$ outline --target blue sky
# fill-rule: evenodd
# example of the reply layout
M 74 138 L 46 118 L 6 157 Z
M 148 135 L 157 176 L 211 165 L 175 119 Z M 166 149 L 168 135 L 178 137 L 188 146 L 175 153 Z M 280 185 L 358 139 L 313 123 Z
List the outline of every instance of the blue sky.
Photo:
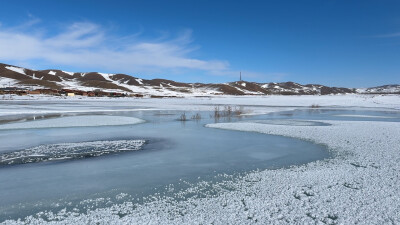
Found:
M 225 82 L 238 80 L 240 70 L 245 80 L 260 82 L 275 82 L 292 81 L 302 83 L 317 83 L 331 86 L 364 87 L 400 83 L 400 1 L 393 0 L 371 1 L 330 0 L 300 1 L 295 0 L 257 1 L 119 1 L 33 0 L 0 1 L 0 62 L 38 69 L 57 68 L 68 71 L 96 71 L 112 73 L 124 73 L 148 79 L 153 78 L 163 78 L 186 82 Z

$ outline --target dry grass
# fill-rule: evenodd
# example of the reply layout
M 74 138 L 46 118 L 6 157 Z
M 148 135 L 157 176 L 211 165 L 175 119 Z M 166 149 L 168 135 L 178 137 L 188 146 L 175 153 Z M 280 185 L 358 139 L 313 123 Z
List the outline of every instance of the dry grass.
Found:
M 237 107 L 233 107 L 229 105 L 225 105 L 223 109 L 221 111 L 220 106 L 215 106 L 214 109 L 214 116 L 212 117 L 216 118 L 227 117 L 238 116 L 244 113 L 244 109 L 243 106 Z
M 313 104 L 309 107 L 312 108 L 319 108 L 321 107 L 317 104 Z
M 197 113 L 190 118 L 193 120 L 200 120 L 201 119 L 201 115 L 198 113 Z
M 190 118 L 186 115 L 185 111 L 184 114 L 183 112 L 177 120 L 180 121 L 186 121 L 190 120 L 187 118 Z M 201 115 L 198 113 L 195 114 L 190 117 L 192 121 L 193 120 L 201 120 Z
M 181 116 L 177 119 L 180 121 L 187 121 L 186 113 L 185 112 L 181 114 Z

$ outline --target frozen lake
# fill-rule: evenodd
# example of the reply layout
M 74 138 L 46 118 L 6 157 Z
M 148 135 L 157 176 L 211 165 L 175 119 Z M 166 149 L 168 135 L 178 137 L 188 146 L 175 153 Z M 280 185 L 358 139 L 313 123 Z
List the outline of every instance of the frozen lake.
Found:
M 301 109 L 254 116 L 226 117 L 215 119 L 212 111 L 150 110 L 135 110 L 138 106 L 104 106 L 100 105 L 82 109 L 68 103 L 55 103 L 50 105 L 34 103 L 35 109 L 47 110 L 52 109 L 51 113 L 3 115 L 0 119 L 0 154 L 8 154 L 12 152 L 38 148 L 52 152 L 60 143 L 64 146 L 86 143 L 85 150 L 95 143 L 100 152 L 107 148 L 107 154 L 91 155 L 84 154 L 79 159 L 67 158 L 63 160 L 54 160 L 38 161 L 22 164 L 0 165 L 0 222 L 6 219 L 14 219 L 31 215 L 44 210 L 52 210 L 57 211 L 64 208 L 77 208 L 84 211 L 86 206 L 80 204 L 84 199 L 109 198 L 107 205 L 119 202 L 118 194 L 125 193 L 130 196 L 130 201 L 141 203 L 143 197 L 159 193 L 165 195 L 170 195 L 188 187 L 193 183 L 204 181 L 216 181 L 232 178 L 217 175 L 226 174 L 235 176 L 255 170 L 273 169 L 306 163 L 331 156 L 324 146 L 292 138 L 254 133 L 206 128 L 205 124 L 224 122 L 241 122 L 252 121 L 289 126 L 326 126 L 330 124 L 312 122 L 312 120 L 391 121 L 400 122 L 400 114 L 396 112 L 355 109 L 351 110 L 341 109 Z M 144 139 L 145 143 L 139 150 L 125 151 L 109 151 L 120 144 Z M 17 110 L 32 109 L 32 104 L 25 102 L 15 104 L 1 105 Z M 114 124 L 116 118 L 125 118 L 140 119 L 147 122 L 135 124 L 128 119 L 125 124 Z M 97 124 L 86 120 L 90 117 L 99 116 L 103 123 Z M 184 111 L 189 121 L 177 121 Z M 75 118 L 84 120 L 74 126 L 69 120 Z M 200 113 L 201 120 L 190 119 L 195 113 Z M 12 128 L 2 129 L 6 125 L 17 124 L 23 125 Z M 70 107 L 75 109 L 65 113 Z M 95 207 L 106 206 L 100 204 Z

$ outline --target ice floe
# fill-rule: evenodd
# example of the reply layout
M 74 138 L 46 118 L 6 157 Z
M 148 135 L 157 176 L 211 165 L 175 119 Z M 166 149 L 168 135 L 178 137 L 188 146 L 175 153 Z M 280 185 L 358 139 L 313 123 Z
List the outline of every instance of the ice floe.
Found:
M 0 154 L 0 165 L 9 165 L 30 163 L 48 161 L 77 159 L 91 157 L 95 157 L 119 152 L 140 150 L 145 143 L 145 140 L 116 140 L 114 141 L 95 141 L 91 142 L 69 143 L 42 145 L 24 150 L 8 152 Z
M 108 126 L 125 125 L 142 123 L 145 121 L 140 119 L 132 117 L 114 116 L 108 116 L 94 115 L 92 116 L 72 116 L 50 119 L 37 120 L 33 121 L 13 123 L 1 124 L 0 126 L 0 130 L 13 129 L 25 129 L 46 128 L 69 127 L 75 127 L 98 126 Z

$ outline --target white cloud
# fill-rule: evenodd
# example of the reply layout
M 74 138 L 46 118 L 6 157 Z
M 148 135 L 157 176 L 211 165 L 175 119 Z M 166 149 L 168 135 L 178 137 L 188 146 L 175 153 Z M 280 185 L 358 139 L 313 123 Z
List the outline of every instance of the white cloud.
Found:
M 45 35 L 44 32 L 38 32 L 30 26 L 28 30 L 26 26 L 11 28 L 0 27 L 0 60 L 15 61 L 27 61 L 38 60 L 59 65 L 63 65 L 86 68 L 95 67 L 101 69 L 112 70 L 116 72 L 144 72 L 159 71 L 171 69 L 183 69 L 198 70 L 212 73 L 215 71 L 229 71 L 229 62 L 220 60 L 204 60 L 191 57 L 190 54 L 195 48 L 191 47 L 192 39 L 191 31 L 184 31 L 175 38 L 169 40 L 161 39 L 153 41 L 146 41 L 138 39 L 134 36 L 122 37 L 117 37 L 112 34 L 106 32 L 108 30 L 97 24 L 86 22 L 82 23 L 75 23 L 69 26 L 64 30 L 55 34 Z
M 206 74 L 229 77 L 229 79 L 238 79 L 239 71 L 232 69 L 226 60 L 207 60 L 196 58 L 191 55 L 200 47 L 193 44 L 192 30 L 185 30 L 171 38 L 169 33 L 163 32 L 160 37 L 149 41 L 141 37 L 142 31 L 131 35 L 117 36 L 110 30 L 98 24 L 87 22 L 74 23 L 59 31 L 47 30 L 40 26 L 40 20 L 32 17 L 32 20 L 18 26 L 12 27 L 0 26 L 0 62 L 13 62 L 17 65 L 37 69 L 49 69 L 47 68 L 37 68 L 37 62 L 43 65 L 54 65 L 54 69 L 66 67 L 79 68 L 81 73 L 93 69 L 97 71 L 106 71 L 114 73 L 141 74 L 168 74 Z M 243 71 L 243 76 L 249 80 L 256 78 L 260 80 L 268 79 L 279 80 L 284 76 L 280 73 L 259 73 L 251 71 Z

